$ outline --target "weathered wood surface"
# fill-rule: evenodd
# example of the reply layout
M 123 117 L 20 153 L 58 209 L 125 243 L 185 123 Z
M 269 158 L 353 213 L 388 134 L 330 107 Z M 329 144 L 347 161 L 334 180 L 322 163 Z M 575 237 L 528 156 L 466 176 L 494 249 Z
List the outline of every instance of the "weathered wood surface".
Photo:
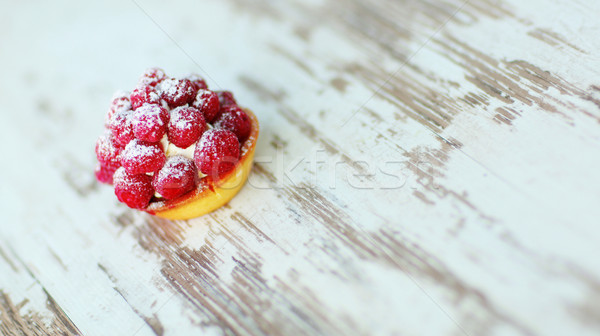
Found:
M 0 330 L 3 335 L 223 335 L 598 335 L 600 331 L 600 84 L 600 2 L 583 0 L 557 1 L 478 0 L 398 1 L 318 0 L 281 2 L 240 0 L 166 4 L 157 0 L 107 3 L 27 2 L 4 3 L 0 12 L 0 95 L 3 105 L 0 259 Z M 168 222 L 129 210 L 116 202 L 110 189 L 93 182 L 94 146 L 112 92 L 132 86 L 142 69 L 156 65 L 177 76 L 196 71 L 207 77 L 211 87 L 233 89 L 240 102 L 256 111 L 263 127 L 249 183 L 229 205 L 209 215 L 190 221 Z

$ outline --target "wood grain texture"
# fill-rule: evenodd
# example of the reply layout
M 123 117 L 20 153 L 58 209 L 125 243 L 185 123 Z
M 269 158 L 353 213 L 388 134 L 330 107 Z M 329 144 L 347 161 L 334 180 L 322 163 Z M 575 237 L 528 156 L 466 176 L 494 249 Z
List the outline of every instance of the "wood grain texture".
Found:
M 8 336 L 32 336 L 59 335 L 68 336 L 81 334 L 77 328 L 53 298 L 39 282 L 28 268 L 16 257 L 7 251 L 0 248 L 0 254 L 2 261 L 0 268 L 3 280 L 9 280 L 11 283 L 3 283 L 4 286 L 10 286 L 11 296 L 0 289 L 0 334 Z M 14 301 L 16 296 L 20 301 Z
M 0 331 L 9 335 L 199 335 L 597 335 L 600 331 L 600 230 L 597 224 L 600 217 L 600 72 L 599 5 L 591 1 L 441 0 L 321 0 L 276 2 L 257 0 L 164 3 L 138 0 L 95 4 L 41 3 L 14 4 L 0 14 L 1 72 L 0 93 L 6 102 L 3 117 L 7 127 L 0 136 L 10 163 L 2 167 L 0 251 Z M 233 90 L 239 102 L 255 110 L 262 126 L 253 169 L 246 186 L 227 206 L 198 219 L 171 222 L 133 211 L 117 203 L 110 188 L 95 183 L 93 148 L 112 92 L 133 86 L 139 73 L 148 66 L 160 66 L 176 76 L 198 71 L 212 88 Z

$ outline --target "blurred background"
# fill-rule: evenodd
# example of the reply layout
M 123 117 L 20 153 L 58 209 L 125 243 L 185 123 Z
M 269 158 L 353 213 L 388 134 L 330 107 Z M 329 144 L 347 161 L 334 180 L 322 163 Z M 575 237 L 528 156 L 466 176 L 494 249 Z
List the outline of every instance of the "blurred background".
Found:
M 214 335 L 597 335 L 600 318 L 599 203 L 600 131 L 600 48 L 599 1 L 439 0 L 337 0 L 273 1 L 261 0 L 50 2 L 0 0 L 0 154 L 0 334 L 42 324 L 70 334 L 161 335 L 209 334 Z M 262 123 L 251 180 L 227 206 L 195 220 L 170 222 L 119 205 L 111 188 L 94 182 L 95 145 L 114 91 L 131 90 L 147 67 L 159 67 L 177 78 L 194 72 L 206 78 L 210 89 L 233 91 L 240 105 L 252 108 Z

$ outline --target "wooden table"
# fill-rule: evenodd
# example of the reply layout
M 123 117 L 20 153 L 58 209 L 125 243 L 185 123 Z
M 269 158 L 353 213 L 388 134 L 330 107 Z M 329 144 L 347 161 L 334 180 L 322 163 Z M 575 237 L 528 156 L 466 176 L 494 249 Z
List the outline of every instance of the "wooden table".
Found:
M 168 5 L 154 0 L 90 3 L 28 1 L 3 4 L 0 13 L 0 96 L 2 100 L 2 228 L 0 232 L 0 335 L 12 335 L 600 335 L 600 11 L 600 1 L 588 0 L 399 0 L 189 1 Z M 194 71 L 206 77 L 212 88 L 233 90 L 240 103 L 256 111 L 262 126 L 254 167 L 247 185 L 227 206 L 195 220 L 170 222 L 128 209 L 116 201 L 111 188 L 94 182 L 95 144 L 113 91 L 131 88 L 144 68 L 158 65 L 177 77 Z

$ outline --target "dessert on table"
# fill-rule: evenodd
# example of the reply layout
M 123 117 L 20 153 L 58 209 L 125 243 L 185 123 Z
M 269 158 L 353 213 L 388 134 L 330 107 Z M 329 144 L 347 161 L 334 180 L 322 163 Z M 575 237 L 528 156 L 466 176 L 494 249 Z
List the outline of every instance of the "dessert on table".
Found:
M 258 120 L 251 110 L 239 106 L 231 91 L 210 91 L 205 80 L 195 74 L 182 78 L 170 78 L 160 68 L 150 68 L 143 73 L 136 87 L 130 92 L 117 92 L 114 96 L 105 119 L 105 133 L 98 138 L 95 149 L 98 162 L 95 172 L 98 181 L 113 186 L 118 200 L 129 207 L 170 219 L 187 219 L 197 217 L 212 211 L 228 202 L 243 186 L 250 171 L 259 130 Z

